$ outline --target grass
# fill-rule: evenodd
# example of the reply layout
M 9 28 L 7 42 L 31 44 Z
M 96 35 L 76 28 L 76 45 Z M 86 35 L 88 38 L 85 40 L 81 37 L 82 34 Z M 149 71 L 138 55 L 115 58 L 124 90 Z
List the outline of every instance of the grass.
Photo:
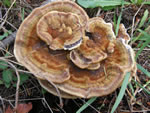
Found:
M 96 97 L 94 97 L 90 99 L 81 107 L 80 108 L 76 113 L 81 113 L 83 111 L 91 104 L 96 100 Z
M 149 72 L 139 64 L 137 64 L 137 68 L 143 72 L 144 74 L 150 78 L 150 72 Z
M 132 80 L 133 82 L 141 88 L 142 88 L 144 92 L 145 92 L 149 95 L 150 95 L 150 91 L 143 86 L 143 85 L 138 82 L 134 80 Z
M 117 97 L 117 98 L 112 108 L 111 113 L 114 113 L 116 109 L 120 103 L 125 93 L 125 91 L 127 87 L 130 76 L 130 73 L 128 73 L 126 74 L 121 87 L 119 94 Z
M 122 15 L 124 4 L 124 0 L 122 0 L 121 3 L 121 12 L 118 18 L 116 28 L 115 27 L 115 31 L 116 37 L 118 35 L 119 27 L 119 23 L 120 25 Z

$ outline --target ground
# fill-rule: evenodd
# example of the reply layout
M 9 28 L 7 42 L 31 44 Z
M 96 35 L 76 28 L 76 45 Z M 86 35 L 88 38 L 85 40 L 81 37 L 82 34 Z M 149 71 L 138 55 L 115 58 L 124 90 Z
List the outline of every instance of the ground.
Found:
M 77 111 L 80 107 L 88 101 L 88 99 L 63 99 L 63 106 L 60 107 L 59 98 L 49 93 L 42 89 L 35 77 L 31 74 L 22 66 L 18 65 L 16 60 L 13 54 L 13 48 L 14 40 L 10 41 L 7 41 L 5 46 L 2 50 L 0 43 L 0 60 L 7 58 L 6 53 L 10 52 L 9 56 L 10 56 L 11 63 L 19 68 L 21 72 L 29 73 L 27 79 L 22 82 L 24 83 L 20 85 L 19 96 L 18 103 L 26 103 L 31 102 L 33 105 L 33 109 L 28 113 L 50 113 L 51 110 L 55 113 L 73 113 Z M 7 34 L 10 35 L 16 32 L 22 22 L 24 18 L 28 16 L 34 8 L 41 6 L 44 0 L 19 0 L 15 1 L 14 5 L 12 7 L 13 0 L 2 0 L 0 3 L 0 36 L 7 35 L 1 41 L 5 40 L 8 37 Z M 135 112 L 144 113 L 148 113 L 150 110 L 150 95 L 145 90 L 141 90 L 134 81 L 131 81 L 134 89 L 135 99 L 132 97 L 131 90 L 128 86 L 124 97 L 116 110 L 116 113 L 137 113 Z M 150 12 L 150 5 L 144 5 L 141 7 L 142 4 L 136 5 L 138 4 L 131 4 L 129 5 L 125 5 L 124 8 L 121 21 L 125 26 L 130 36 L 131 36 L 132 31 L 133 19 L 135 15 L 135 30 L 136 28 L 136 24 L 138 24 L 142 17 L 146 8 Z M 97 97 L 96 101 L 93 102 L 89 107 L 85 109 L 82 113 L 95 113 L 99 112 L 104 113 L 108 113 L 110 112 L 120 90 L 120 88 L 111 94 L 107 96 L 101 97 Z M 11 84 L 16 84 L 16 80 L 12 81 L 10 86 L 4 83 L 0 83 L 0 113 L 9 106 L 14 107 L 15 103 L 16 90 L 16 86 Z M 114 14 L 115 14 L 117 18 L 120 14 L 121 8 L 120 6 L 110 10 L 105 11 L 100 8 L 89 9 L 85 9 L 90 17 L 97 16 L 101 17 L 107 22 L 113 22 Z M 146 47 L 141 53 L 137 59 L 137 63 L 141 65 L 145 70 L 150 71 L 150 47 Z M 146 89 L 150 92 L 150 86 L 149 84 L 150 78 L 144 74 L 139 68 L 137 71 L 137 81 L 143 85 L 148 82 Z M 132 46 L 136 54 L 140 48 L 138 45 L 141 41 L 137 40 L 132 45 Z M 143 30 L 150 25 L 150 14 L 148 16 L 145 23 L 141 29 Z M 2 75 L 6 69 L 12 69 L 12 66 L 8 66 L 8 67 L 4 69 L 0 69 L 0 75 Z M 2 76 L 0 76 L 0 81 L 4 82 Z M 140 33 L 134 33 L 135 37 Z M 13 76 L 15 76 L 15 72 L 13 72 Z M 12 36 L 9 37 L 12 38 Z

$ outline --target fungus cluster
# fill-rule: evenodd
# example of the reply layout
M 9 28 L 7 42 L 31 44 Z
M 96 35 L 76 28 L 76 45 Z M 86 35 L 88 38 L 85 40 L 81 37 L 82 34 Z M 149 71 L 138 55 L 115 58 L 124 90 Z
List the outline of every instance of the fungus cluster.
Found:
M 119 28 L 119 32 L 117 37 L 115 36 L 113 26 L 111 23 L 106 23 L 103 19 L 98 17 L 90 18 L 88 16 L 84 10 L 74 2 L 65 0 L 59 1 L 52 2 L 44 6 L 34 9 L 30 15 L 24 20 L 19 29 L 17 33 L 14 48 L 14 53 L 17 60 L 21 63 L 38 79 L 41 86 L 54 95 L 58 95 L 55 89 L 52 84 L 54 84 L 60 91 L 61 96 L 65 98 L 75 98 L 79 97 L 84 98 L 90 98 L 96 96 L 102 96 L 110 94 L 120 86 L 127 72 L 131 72 L 131 75 L 135 75 L 136 71 L 136 67 L 134 59 L 134 53 L 132 49 L 128 44 L 130 38 L 125 29 L 124 25 L 120 24 Z

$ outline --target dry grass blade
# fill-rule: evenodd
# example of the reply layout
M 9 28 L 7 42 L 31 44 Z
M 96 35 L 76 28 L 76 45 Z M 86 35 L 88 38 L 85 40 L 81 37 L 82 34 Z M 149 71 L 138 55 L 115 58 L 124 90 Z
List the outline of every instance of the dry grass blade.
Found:
M 131 38 L 133 37 L 133 33 L 135 29 L 134 26 L 135 28 L 134 24 L 135 26 L 135 19 L 137 15 L 143 6 L 144 4 L 144 2 L 143 2 L 136 13 L 135 14 L 133 18 L 132 23 L 131 36 L 130 34 Z

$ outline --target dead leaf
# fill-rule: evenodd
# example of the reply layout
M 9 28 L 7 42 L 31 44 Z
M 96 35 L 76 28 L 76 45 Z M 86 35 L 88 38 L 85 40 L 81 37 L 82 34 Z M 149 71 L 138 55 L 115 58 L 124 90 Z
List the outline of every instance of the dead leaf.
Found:
M 5 112 L 6 113 L 13 113 L 13 111 L 10 107 L 9 105 Z
M 150 106 L 150 102 L 147 102 L 148 106 Z
M 26 104 L 19 104 L 16 111 L 18 112 L 16 113 L 28 113 L 32 108 L 32 104 L 30 103 Z M 10 107 L 9 105 L 5 112 L 6 113 L 13 113 L 14 109 L 12 110 Z

